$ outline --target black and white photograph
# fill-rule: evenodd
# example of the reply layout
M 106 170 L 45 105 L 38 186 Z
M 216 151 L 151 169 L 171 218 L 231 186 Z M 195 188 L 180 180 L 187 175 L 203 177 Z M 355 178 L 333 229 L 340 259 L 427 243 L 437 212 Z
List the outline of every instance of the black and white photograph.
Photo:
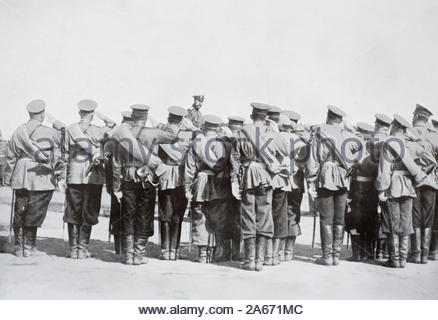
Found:
M 40 319 L 89 317 L 171 319 L 188 318 L 223 319 L 304 317 L 351 318 L 390 317 L 403 318 L 436 317 L 438 291 L 438 2 L 434 0 L 320 0 L 308 1 L 286 0 L 0 0 L 0 108 L 0 306 L 10 318 L 18 315 Z M 332 311 L 324 315 L 327 300 L 333 301 Z

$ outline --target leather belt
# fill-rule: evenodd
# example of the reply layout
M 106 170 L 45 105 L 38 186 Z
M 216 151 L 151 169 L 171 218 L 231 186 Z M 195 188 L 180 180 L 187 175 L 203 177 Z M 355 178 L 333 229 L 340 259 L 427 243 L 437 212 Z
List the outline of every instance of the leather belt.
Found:
M 355 181 L 362 182 L 371 182 L 375 181 L 375 178 L 374 177 L 360 176 L 356 176 L 352 179 Z

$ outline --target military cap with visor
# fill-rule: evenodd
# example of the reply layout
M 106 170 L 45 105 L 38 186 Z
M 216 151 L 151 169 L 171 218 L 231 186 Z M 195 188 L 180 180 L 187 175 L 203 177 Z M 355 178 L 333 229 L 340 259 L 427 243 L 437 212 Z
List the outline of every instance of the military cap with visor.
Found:
M 43 112 L 45 109 L 46 105 L 45 101 L 40 99 L 35 99 L 37 100 L 33 100 L 27 104 L 27 110 L 29 113 L 36 114 Z

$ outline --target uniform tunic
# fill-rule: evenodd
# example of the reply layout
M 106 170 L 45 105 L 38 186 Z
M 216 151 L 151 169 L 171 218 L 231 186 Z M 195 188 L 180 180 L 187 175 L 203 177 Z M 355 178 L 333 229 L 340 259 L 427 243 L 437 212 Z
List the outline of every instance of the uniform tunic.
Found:
M 231 175 L 231 181 L 239 183 L 242 191 L 241 202 L 242 217 L 241 222 L 242 224 L 241 231 L 243 239 L 253 238 L 259 235 L 272 238 L 274 234 L 274 228 L 272 214 L 272 180 L 270 170 L 267 163 L 262 162 L 260 155 L 264 151 L 269 152 L 273 139 L 272 135 L 263 124 L 259 124 L 255 125 L 251 124 L 244 127 L 237 135 L 237 141 L 231 157 L 232 170 Z M 258 144 L 258 150 L 248 138 L 243 130 L 249 131 L 257 141 L 254 143 Z
M 309 159 L 306 164 L 306 174 L 308 182 L 316 185 L 318 196 L 318 207 L 320 214 L 321 223 L 328 225 L 344 225 L 344 218 L 346 206 L 347 194 L 347 189 L 349 185 L 349 178 L 348 174 L 351 167 L 356 158 L 355 154 L 363 144 L 357 143 L 358 139 L 340 125 L 323 124 L 316 133 L 311 143 Z M 332 142 L 328 144 L 328 138 Z
M 14 132 L 9 143 L 8 157 L 7 162 L 12 171 L 11 182 L 11 187 L 16 193 L 14 221 L 14 227 L 40 227 L 44 220 L 46 215 L 48 206 L 52 196 L 53 192 L 57 185 L 57 180 L 63 179 L 63 164 L 60 171 L 55 169 L 55 160 L 60 156 L 59 152 L 61 140 L 61 135 L 60 131 L 42 125 L 39 121 L 30 119 L 27 123 L 22 125 Z M 33 141 L 39 150 L 45 150 L 46 153 L 52 153 L 54 159 L 48 163 L 41 162 L 41 153 L 31 153 L 28 143 Z
M 100 164 L 94 166 L 87 177 L 87 170 L 89 169 L 93 159 L 103 155 L 102 149 L 104 140 L 110 129 L 109 127 L 101 127 L 91 124 L 85 120 L 82 120 L 69 126 L 66 131 L 66 149 L 68 153 L 67 178 L 66 201 L 66 208 L 64 217 L 64 221 L 71 224 L 82 225 L 94 225 L 98 223 L 98 217 L 100 212 L 101 202 L 102 188 L 105 181 L 105 174 L 103 166 Z
M 221 241 L 224 238 L 227 203 L 226 199 L 230 197 L 230 182 L 226 174 L 230 149 L 219 140 L 215 132 L 207 132 L 204 136 L 203 132 L 196 137 L 201 140 L 199 144 L 193 145 L 189 148 L 185 163 L 184 183 L 186 192 L 190 190 L 193 194 L 192 203 L 192 228 L 193 244 L 200 246 L 207 246 L 209 234 L 215 234 L 217 241 Z M 202 153 L 204 149 L 210 156 L 204 157 Z M 207 161 L 209 157 L 211 161 Z
M 193 125 L 199 128 L 203 125 L 204 121 L 202 113 L 194 108 L 190 108 L 192 109 L 188 109 L 188 113 L 186 117 L 188 119 L 193 123 Z
M 426 175 L 419 166 L 415 164 L 409 153 L 401 150 L 407 150 L 405 138 L 401 133 L 388 138 L 398 139 L 392 141 L 388 140 L 386 145 L 382 150 L 380 158 L 376 183 L 376 189 L 381 192 L 386 192 L 388 199 L 387 205 L 388 211 L 383 213 L 385 217 L 383 218 L 382 231 L 387 234 L 396 234 L 402 236 L 406 236 L 413 233 L 412 218 L 412 199 L 416 197 L 415 189 L 413 186 L 413 179 L 418 182 L 425 179 Z M 404 154 L 403 158 L 401 158 L 402 151 Z

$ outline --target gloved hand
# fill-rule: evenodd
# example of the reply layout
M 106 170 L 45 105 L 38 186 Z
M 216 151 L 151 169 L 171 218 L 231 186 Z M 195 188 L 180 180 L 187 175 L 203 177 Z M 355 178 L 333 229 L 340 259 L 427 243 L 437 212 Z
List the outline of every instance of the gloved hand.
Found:
M 232 188 L 232 192 L 233 198 L 234 196 L 237 200 L 241 200 L 241 196 L 240 187 L 238 183 L 239 182 L 232 182 L 231 186 Z
M 123 195 L 121 191 L 114 191 L 113 193 L 119 203 L 121 203 L 121 200 Z
M 314 183 L 309 183 L 308 192 L 311 197 L 315 200 L 317 198 L 317 194 L 316 187 Z
M 389 199 L 388 198 L 385 191 L 379 191 L 378 197 L 380 202 L 385 202 Z
M 60 180 L 58 183 L 58 187 L 61 192 L 65 194 L 67 186 L 66 185 L 66 181 L 64 180 Z
M 185 196 L 189 203 L 192 199 L 193 197 L 193 196 L 192 192 L 190 190 L 186 190 L 185 192 Z

